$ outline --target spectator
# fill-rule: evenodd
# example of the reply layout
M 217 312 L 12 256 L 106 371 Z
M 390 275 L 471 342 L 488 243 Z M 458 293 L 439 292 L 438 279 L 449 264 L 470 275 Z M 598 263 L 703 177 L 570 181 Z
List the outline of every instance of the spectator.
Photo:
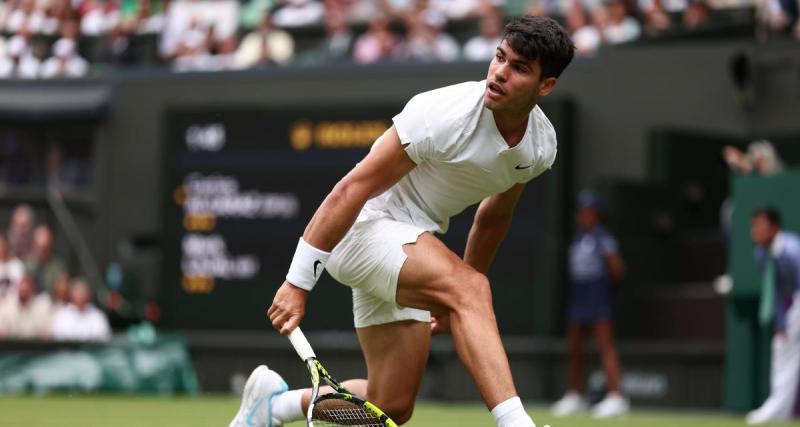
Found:
M 32 253 L 25 261 L 27 273 L 34 281 L 38 289 L 51 293 L 58 278 L 66 272 L 65 266 L 62 260 L 57 256 L 53 254 L 54 239 L 52 231 L 48 225 L 38 225 L 33 232 L 33 246 Z
M 86 341 L 105 341 L 110 338 L 111 332 L 108 320 L 104 313 L 93 305 L 91 291 L 87 282 L 81 279 L 75 279 L 70 288 L 70 304 L 56 311 L 53 316 L 52 325 L 52 334 L 54 339 L 59 340 Z
M 354 38 L 352 32 L 343 15 L 334 13 L 326 15 L 325 20 L 326 36 L 320 47 L 309 53 L 308 58 L 313 62 L 341 62 L 351 60 L 353 47 Z
M 236 56 L 236 65 L 240 68 L 247 68 L 259 65 L 263 65 L 286 64 L 292 60 L 294 52 L 294 41 L 291 35 L 285 31 L 275 28 L 272 23 L 272 19 L 270 13 L 265 13 L 257 30 L 250 33 L 245 36 L 239 46 Z
M 173 65 L 174 70 L 179 72 L 188 71 L 218 71 L 232 69 L 236 68 L 236 57 L 237 41 L 235 37 L 231 37 L 218 40 L 215 34 L 215 27 L 209 27 L 204 36 L 201 36 L 199 31 L 189 36 L 186 40 L 181 49 L 181 54 L 175 61 Z
M 88 72 L 88 62 L 77 53 L 75 40 L 68 38 L 60 38 L 53 46 L 53 56 L 47 59 L 42 68 L 42 78 L 75 78 L 84 77 Z
M 198 58 L 210 54 L 210 49 L 213 42 L 213 28 L 205 27 L 201 21 L 197 20 L 193 20 L 185 31 L 179 36 L 174 67 L 177 71 L 188 71 L 198 69 Z
M 800 377 L 800 274 L 800 236 L 782 229 L 782 220 L 779 212 L 771 208 L 760 208 L 755 211 L 751 220 L 751 237 L 755 245 L 754 256 L 758 269 L 762 275 L 761 297 L 758 315 L 760 324 L 773 327 L 771 362 L 770 394 L 764 403 L 757 409 L 748 413 L 745 421 L 749 424 L 761 424 L 769 422 L 789 420 L 791 418 Z
M 671 25 L 671 20 L 662 0 L 650 0 L 646 8 L 642 8 L 645 32 L 652 37 L 660 35 L 670 29 Z
M 83 0 L 78 8 L 78 14 L 80 17 L 80 33 L 87 36 L 97 36 L 107 34 L 118 25 L 120 17 L 119 8 L 117 3 L 113 1 L 89 0 Z
M 69 274 L 66 272 L 62 272 L 56 279 L 50 292 L 50 298 L 53 312 L 66 307 L 70 304 L 70 288 L 71 280 Z
M 10 33 L 18 33 L 22 31 L 26 31 L 36 35 L 41 32 L 45 19 L 45 15 L 41 9 L 36 7 L 36 0 L 21 0 L 10 12 L 6 19 L 4 30 Z
M 16 298 L 17 289 L 20 282 L 25 274 L 24 264 L 16 257 L 11 253 L 8 241 L 4 236 L 0 235 L 0 299 L 7 297 Z
M 472 61 L 486 61 L 490 60 L 495 56 L 496 50 L 502 41 L 503 21 L 503 16 L 501 10 L 492 8 L 489 12 L 481 17 L 480 22 L 480 34 L 467 41 L 464 47 L 463 52 L 465 59 Z
M 10 78 L 33 79 L 38 78 L 40 73 L 41 63 L 33 54 L 28 42 L 27 32 L 22 32 L 14 36 L 8 41 L 6 49 L 7 57 L 0 59 L 0 78 Z
M 619 44 L 631 42 L 639 38 L 641 33 L 641 27 L 638 21 L 634 17 L 630 16 L 630 12 L 624 0 L 610 0 L 606 7 L 601 7 L 597 9 L 595 14 L 596 24 L 601 30 L 604 41 L 610 44 Z
M 31 206 L 26 204 L 20 204 L 13 210 L 9 226 L 7 233 L 8 243 L 12 256 L 22 259 L 26 259 L 31 253 L 33 238 L 33 229 L 35 222 L 35 215 Z
M 797 13 L 792 10 L 791 3 L 784 0 L 766 0 L 757 3 L 757 11 L 760 21 L 765 25 L 768 30 L 776 32 L 784 32 L 792 27 L 792 23 L 797 17 Z M 800 22 L 797 24 L 800 26 Z
M 110 34 L 107 41 L 103 46 L 99 55 L 99 59 L 102 63 L 123 66 L 128 66 L 136 64 L 140 62 L 138 53 L 131 42 L 131 28 L 127 25 L 120 24 L 113 29 Z
M 402 41 L 390 30 L 389 21 L 384 17 L 380 17 L 370 22 L 366 32 L 357 38 L 353 54 L 356 63 L 367 64 L 388 60 L 397 59 L 402 51 Z
M 45 16 L 40 33 L 47 35 L 53 35 L 58 33 L 61 25 L 67 18 L 71 10 L 69 0 L 49 0 L 46 4 L 44 12 Z
M 757 140 L 752 142 L 748 145 L 746 153 L 734 146 L 730 145 L 724 146 L 722 154 L 723 158 L 732 171 L 744 175 L 748 175 L 754 173 L 764 176 L 769 176 L 783 171 L 783 163 L 772 143 L 766 140 Z
M 122 0 L 120 6 L 120 24 L 124 26 L 126 32 L 137 32 L 143 34 L 152 34 L 160 32 L 163 28 L 165 20 L 165 12 L 169 4 L 169 0 Z
M 605 398 L 593 408 L 593 417 L 604 418 L 622 415 L 629 411 L 629 403 L 622 395 L 620 385 L 620 367 L 613 336 L 611 290 L 612 283 L 620 281 L 624 277 L 625 267 L 614 238 L 601 224 L 601 201 L 594 193 L 584 191 L 579 194 L 577 218 L 578 230 L 569 248 L 569 270 L 571 285 L 567 332 L 568 336 L 570 375 L 569 391 L 553 407 L 554 416 L 563 416 L 586 409 L 586 404 L 581 395 L 583 388 L 583 353 L 584 327 L 591 327 L 599 351 L 607 382 L 607 393 Z
M 274 22 L 278 27 L 289 28 L 308 26 L 321 23 L 324 17 L 325 11 L 323 4 L 315 0 L 288 0 L 287 4 L 274 12 Z
M 691 0 L 683 13 L 683 21 L 685 26 L 689 29 L 696 29 L 707 25 L 709 20 L 710 8 L 705 0 Z
M 0 337 L 31 339 L 43 339 L 48 337 L 49 333 L 52 312 L 49 296 L 45 294 L 37 295 L 33 279 L 29 276 L 24 276 L 19 283 L 18 291 L 16 296 L 3 299 L 0 303 Z
M 451 62 L 459 58 L 459 46 L 453 37 L 442 30 L 447 20 L 444 15 L 432 9 L 428 9 L 414 14 L 409 20 L 410 26 L 405 45 L 405 56 L 409 59 L 430 62 L 436 61 Z
M 591 23 L 589 13 L 580 1 L 575 0 L 571 2 L 567 10 L 566 18 L 567 28 L 571 33 L 573 42 L 576 47 L 576 54 L 586 56 L 594 54 L 600 46 L 602 38 L 598 29 Z

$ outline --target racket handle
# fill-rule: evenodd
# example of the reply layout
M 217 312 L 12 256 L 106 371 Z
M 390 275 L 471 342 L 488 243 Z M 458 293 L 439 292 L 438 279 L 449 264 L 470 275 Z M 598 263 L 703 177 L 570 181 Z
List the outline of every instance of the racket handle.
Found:
M 288 337 L 290 341 L 300 358 L 304 361 L 308 360 L 310 358 L 316 358 L 315 354 L 311 346 L 304 335 L 299 326 L 293 330 L 289 333 Z

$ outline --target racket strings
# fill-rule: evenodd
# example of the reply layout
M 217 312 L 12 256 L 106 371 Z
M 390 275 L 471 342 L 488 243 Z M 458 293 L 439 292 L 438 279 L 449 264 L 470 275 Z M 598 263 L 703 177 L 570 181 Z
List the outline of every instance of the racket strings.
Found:
M 385 425 L 377 416 L 358 405 L 347 401 L 336 399 L 331 399 L 318 402 L 315 406 L 312 412 L 312 418 L 315 427 L 357 426 L 370 427 L 383 427 Z

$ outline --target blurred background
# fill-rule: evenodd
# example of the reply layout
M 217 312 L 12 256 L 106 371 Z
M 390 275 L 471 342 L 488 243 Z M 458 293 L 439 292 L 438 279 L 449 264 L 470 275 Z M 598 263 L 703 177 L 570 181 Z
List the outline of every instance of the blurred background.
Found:
M 331 186 L 355 164 L 414 93 L 484 77 L 506 21 L 522 14 L 551 15 L 573 34 L 578 55 L 541 106 L 557 130 L 560 151 L 553 169 L 530 183 L 490 274 L 498 319 L 522 399 L 550 403 L 567 390 L 566 308 L 569 300 L 568 247 L 575 229 L 576 194 L 590 188 L 603 200 L 605 225 L 616 237 L 628 274 L 613 290 L 617 346 L 622 364 L 621 387 L 635 407 L 724 411 L 735 415 L 757 407 L 768 394 L 771 329 L 757 322 L 761 280 L 752 255 L 749 226 L 752 209 L 767 204 L 781 209 L 786 230 L 800 230 L 800 117 L 800 25 L 796 1 L 773 0 L 0 0 L 0 230 L 0 394 L 70 392 L 183 394 L 239 392 L 249 371 L 262 362 L 284 373 L 290 385 L 305 385 L 306 375 L 284 338 L 272 331 L 264 313 L 288 268 L 297 237 Z M 303 329 L 339 378 L 365 374 L 352 325 L 350 291 L 326 276 L 313 292 Z M 480 397 L 459 363 L 449 338 L 436 338 L 420 397 L 429 402 L 475 402 Z M 605 392 L 605 380 L 596 351 L 590 345 L 585 375 L 589 400 L 598 401 Z M 455 217 L 444 242 L 461 254 L 474 209 Z M 761 169 L 753 142 L 767 144 L 780 167 Z M 723 147 L 738 147 L 740 156 L 723 156 Z

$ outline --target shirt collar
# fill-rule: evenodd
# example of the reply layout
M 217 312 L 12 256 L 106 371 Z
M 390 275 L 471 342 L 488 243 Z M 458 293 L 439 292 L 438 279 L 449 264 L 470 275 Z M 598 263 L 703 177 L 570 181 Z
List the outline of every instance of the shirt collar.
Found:
M 783 250 L 785 243 L 785 238 L 783 232 L 779 231 L 775 236 L 771 245 L 770 246 L 770 254 L 774 257 L 778 257 Z

